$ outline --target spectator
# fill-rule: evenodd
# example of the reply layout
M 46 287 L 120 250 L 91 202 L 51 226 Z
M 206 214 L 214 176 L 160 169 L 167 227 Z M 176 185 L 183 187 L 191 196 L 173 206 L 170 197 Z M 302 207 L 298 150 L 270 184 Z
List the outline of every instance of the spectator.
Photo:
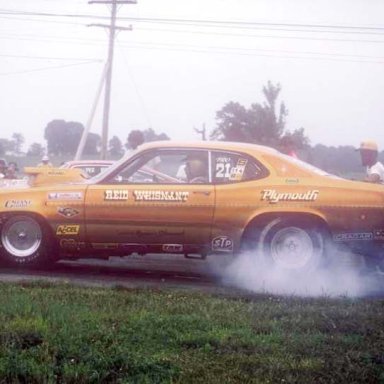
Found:
M 16 179 L 18 178 L 17 174 L 18 170 L 17 164 L 14 162 L 10 162 L 8 165 L 4 178 L 9 179 Z
M 293 139 L 289 136 L 285 136 L 281 138 L 280 145 L 280 151 L 285 154 L 295 158 L 298 158 L 297 154 L 295 150 L 295 144 Z
M 42 161 L 38 164 L 38 167 L 53 167 L 53 165 L 51 164 L 47 155 L 45 155 L 42 157 Z
M 366 167 L 366 174 L 365 181 L 375 183 L 384 183 L 384 167 L 382 163 L 378 159 L 378 147 L 375 141 L 370 140 L 366 140 L 361 143 L 359 149 L 360 154 L 362 163 L 362 165 Z

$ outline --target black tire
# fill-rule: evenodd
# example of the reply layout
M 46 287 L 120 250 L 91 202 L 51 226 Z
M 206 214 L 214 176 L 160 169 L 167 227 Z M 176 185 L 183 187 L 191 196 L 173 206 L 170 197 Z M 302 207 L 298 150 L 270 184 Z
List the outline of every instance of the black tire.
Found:
M 15 215 L 7 219 L 2 226 L 0 238 L 1 246 L 1 255 L 4 261 L 15 266 L 36 266 L 48 261 L 48 255 L 50 240 L 51 238 L 47 229 L 38 220 L 31 216 L 25 215 Z
M 309 221 L 305 221 L 288 218 L 277 218 L 264 227 L 259 236 L 259 247 L 263 260 L 269 265 L 281 270 L 293 272 L 311 272 L 325 265 L 326 258 L 326 244 L 327 240 L 324 232 L 319 226 L 315 225 Z

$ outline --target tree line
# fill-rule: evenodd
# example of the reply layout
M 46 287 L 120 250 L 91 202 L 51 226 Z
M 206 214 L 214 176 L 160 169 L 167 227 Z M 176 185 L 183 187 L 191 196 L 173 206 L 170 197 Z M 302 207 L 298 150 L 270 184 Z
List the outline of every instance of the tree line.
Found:
M 362 172 L 360 159 L 353 146 L 330 147 L 320 144 L 311 147 L 309 138 L 302 127 L 289 131 L 286 127 L 288 112 L 284 102 L 280 101 L 281 85 L 269 82 L 262 88 L 263 102 L 251 104 L 248 108 L 235 101 L 231 101 L 224 105 L 216 114 L 216 126 L 207 134 L 205 127 L 201 130 L 194 128 L 197 133 L 201 134 L 201 139 L 219 140 L 252 143 L 273 147 L 285 153 L 295 152 L 302 159 L 331 173 L 344 175 Z M 85 128 L 81 123 L 56 119 L 48 123 L 44 131 L 45 147 L 39 143 L 32 143 L 26 153 L 30 156 L 41 156 L 46 152 L 51 156 L 74 156 Z M 127 149 L 133 149 L 144 142 L 171 139 L 164 133 L 157 133 L 151 128 L 143 130 L 136 129 L 130 131 L 124 142 L 118 136 L 113 136 L 108 143 L 108 151 L 111 158 L 120 158 Z M 7 153 L 21 154 L 21 148 L 25 141 L 23 135 L 15 132 L 10 140 L 0 138 L 0 157 Z M 95 133 L 88 133 L 83 153 L 84 155 L 97 158 L 100 154 L 101 142 L 101 136 Z M 384 158 L 382 151 L 379 158 Z

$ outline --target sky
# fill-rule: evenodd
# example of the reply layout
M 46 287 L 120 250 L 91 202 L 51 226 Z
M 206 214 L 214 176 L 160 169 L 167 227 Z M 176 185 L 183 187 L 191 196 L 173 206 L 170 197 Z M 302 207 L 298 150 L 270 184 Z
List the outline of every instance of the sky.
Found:
M 117 25 L 124 27 L 132 26 L 132 30 L 119 32 L 116 39 L 112 83 L 109 138 L 116 135 L 124 142 L 131 130 L 152 128 L 158 133 L 165 133 L 173 140 L 195 140 L 200 138 L 193 128 L 201 129 L 204 124 L 209 134 L 216 125 L 215 115 L 228 101 L 235 101 L 248 108 L 251 104 L 264 102 L 262 87 L 269 81 L 282 86 L 279 102 L 284 101 L 289 112 L 286 127 L 290 131 L 303 127 L 312 145 L 321 144 L 332 146 L 347 145 L 357 146 L 362 139 L 375 139 L 384 150 L 384 111 L 383 104 L 384 76 L 384 0 L 161 0 L 137 0 L 136 4 L 119 5 Z M 22 133 L 25 139 L 24 151 L 33 141 L 46 145 L 43 128 L 54 119 L 87 123 L 95 100 L 107 55 L 108 30 L 91 24 L 109 24 L 110 6 L 103 4 L 90 4 L 85 0 L 0 0 L 0 137 L 11 139 L 13 133 Z M 101 96 L 91 130 L 101 135 L 103 100 Z

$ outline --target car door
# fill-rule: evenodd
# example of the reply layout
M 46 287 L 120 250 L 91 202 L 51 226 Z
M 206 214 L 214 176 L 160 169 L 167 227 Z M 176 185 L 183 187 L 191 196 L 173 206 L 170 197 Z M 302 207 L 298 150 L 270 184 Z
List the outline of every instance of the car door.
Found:
M 214 219 L 214 225 L 212 231 L 212 250 L 216 252 L 231 252 L 239 248 L 243 231 L 248 221 L 260 204 L 260 198 L 261 192 L 265 187 L 265 183 L 263 179 L 268 175 L 267 169 L 254 159 L 244 153 L 228 151 L 213 151 L 211 155 L 212 181 L 215 186 L 216 205 Z
M 140 153 L 116 170 L 100 183 L 88 187 L 85 199 L 85 211 L 87 235 L 88 240 L 94 248 L 100 249 L 111 248 L 129 249 L 137 247 L 154 246 L 165 252 L 188 252 L 199 249 L 209 244 L 212 224 L 215 198 L 214 189 L 209 179 L 205 182 L 190 182 L 182 175 L 185 159 L 194 152 L 200 153 L 206 160 L 206 172 L 209 173 L 208 161 L 209 157 L 208 151 L 199 151 L 174 149 L 151 150 Z

